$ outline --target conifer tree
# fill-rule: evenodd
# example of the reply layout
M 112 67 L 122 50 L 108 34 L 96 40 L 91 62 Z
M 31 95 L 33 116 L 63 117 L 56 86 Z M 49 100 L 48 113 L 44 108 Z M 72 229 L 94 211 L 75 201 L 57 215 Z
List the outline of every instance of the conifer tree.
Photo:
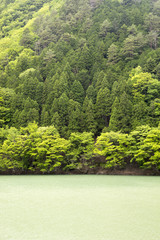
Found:
M 94 133 L 96 132 L 97 122 L 96 124 L 95 113 L 95 108 L 92 102 L 92 99 L 90 99 L 87 97 L 86 97 L 83 104 L 83 127 L 84 127 L 83 131 L 86 131 Z
M 58 129 L 60 133 L 62 136 L 66 136 L 67 129 L 68 123 L 68 110 L 69 100 L 66 94 L 64 92 L 60 97 L 60 98 L 54 100 L 51 111 L 51 121 L 56 127 L 57 125 L 59 129 Z
M 148 115 L 149 108 L 146 103 L 142 100 L 133 105 L 132 119 L 131 123 L 132 121 L 132 127 L 134 130 L 137 126 L 149 124 L 149 120 Z
M 97 95 L 96 106 L 95 104 L 96 113 L 96 117 L 98 124 L 99 129 L 101 129 L 105 127 L 105 126 L 108 127 L 109 123 L 110 116 L 111 112 L 111 97 L 110 92 L 108 88 L 103 88 L 105 89 L 100 89 Z
M 90 49 L 87 47 L 87 44 L 84 44 L 83 48 L 80 54 L 80 59 L 79 57 L 78 65 L 80 70 L 83 69 L 91 70 L 90 69 L 92 65 L 93 59 Z
M 51 122 L 52 126 L 53 124 L 57 130 L 60 131 L 62 126 L 61 123 L 61 119 L 58 113 L 59 112 L 55 112 L 52 117 Z
M 101 71 L 98 75 L 96 80 L 95 87 L 96 91 L 98 92 L 100 90 L 102 82 L 105 76 L 105 75 L 104 71 Z
M 25 101 L 24 99 L 24 107 L 23 109 L 19 114 L 18 122 L 19 126 L 28 126 L 26 125 L 30 122 L 39 122 L 39 110 L 37 102 L 33 100 L 28 97 Z
M 0 97 L 0 127 L 1 127 L 5 124 L 6 124 L 10 121 L 9 114 L 10 109 L 5 107 L 4 105 L 4 101 L 2 97 Z
M 128 27 L 127 31 L 129 34 L 130 36 L 130 34 L 135 36 L 137 33 L 137 28 L 134 23 L 133 25 L 132 23 L 132 25 Z
M 76 78 L 82 85 L 85 91 L 87 89 L 91 79 L 88 71 L 89 70 L 83 69 L 77 73 Z
M 42 126 L 49 126 L 50 124 L 50 119 L 48 111 L 47 112 L 44 106 L 41 113 L 41 121 L 40 121 Z
M 27 77 L 24 82 L 23 85 L 22 92 L 25 98 L 29 98 L 28 97 L 34 100 L 35 100 L 37 95 L 36 94 L 38 89 L 37 88 L 37 87 L 39 83 L 38 79 L 37 78 Z
M 116 98 L 112 106 L 111 115 L 109 125 L 109 129 L 113 131 L 115 131 L 115 132 L 120 130 L 120 122 L 119 124 L 120 118 L 120 103 L 118 98 L 116 96 Z
M 136 54 L 137 56 L 137 53 L 135 51 L 136 48 L 135 43 L 135 37 L 133 35 L 129 35 L 128 38 L 125 39 L 124 43 L 123 52 L 122 50 L 122 55 L 125 56 L 125 60 L 129 60 L 133 59 Z
M 94 105 L 96 102 L 96 91 L 94 87 L 92 86 L 94 85 L 89 85 L 89 86 L 86 92 L 86 96 L 90 99 L 91 99 Z
M 128 97 L 126 93 L 125 92 L 121 95 L 120 100 L 117 98 L 116 98 L 112 106 L 112 110 L 111 115 L 110 122 L 109 126 L 110 130 L 117 131 L 121 130 L 123 132 L 129 132 L 131 128 L 132 109 L 132 104 Z
M 71 69 L 71 67 L 69 63 L 70 62 L 67 62 L 64 68 L 63 72 L 64 72 L 69 85 L 70 87 L 73 83 L 75 78 L 73 73 Z
M 70 97 L 75 101 L 79 102 L 81 104 L 83 103 L 84 97 L 84 90 L 80 82 L 76 80 L 75 80 L 71 88 Z
M 54 84 L 53 89 L 54 97 L 58 98 L 65 92 L 67 94 L 68 94 L 69 88 L 68 82 L 68 78 L 66 74 L 63 72 L 58 80 L 57 78 Z
M 25 46 L 23 47 L 30 48 L 28 47 L 32 48 L 33 46 L 34 38 L 31 34 L 29 29 L 27 27 L 23 32 L 22 37 L 20 41 L 20 45 Z
M 100 36 L 105 37 L 110 30 L 112 29 L 112 25 L 110 21 L 107 19 L 105 20 L 104 21 L 101 25 L 100 28 L 100 34 L 99 32 Z
M 81 130 L 81 107 L 80 103 L 77 102 L 71 99 L 69 100 L 68 109 L 68 121 L 69 119 L 68 126 L 68 131 L 69 133 L 74 132 L 82 131 Z
M 108 50 L 108 62 L 109 64 L 113 64 L 117 63 L 119 59 L 119 55 L 118 48 L 114 43 L 112 43 Z

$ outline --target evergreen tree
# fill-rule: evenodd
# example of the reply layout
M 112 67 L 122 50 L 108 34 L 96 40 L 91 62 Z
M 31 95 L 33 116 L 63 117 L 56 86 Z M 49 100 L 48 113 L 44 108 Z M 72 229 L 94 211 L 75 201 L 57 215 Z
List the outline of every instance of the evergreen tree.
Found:
M 47 112 L 44 106 L 41 113 L 41 125 L 44 126 L 49 126 L 50 124 L 50 119 L 48 111 Z
M 135 37 L 133 35 L 129 35 L 128 38 L 126 38 L 124 42 L 124 46 L 122 51 L 122 55 L 124 56 L 126 60 L 131 60 L 133 59 L 135 55 L 137 55 L 135 52 L 136 47 L 135 44 Z
M 135 24 L 131 24 L 133 25 L 129 26 L 127 30 L 129 34 L 130 36 L 130 34 L 136 36 L 137 32 L 137 26 L 136 28 Z
M 2 97 L 0 97 L 0 127 L 3 127 L 5 123 L 6 125 L 10 120 L 9 113 L 10 109 L 6 108 L 3 103 L 4 103 L 4 101 Z
M 81 131 L 81 107 L 80 103 L 77 102 L 71 99 L 69 100 L 68 111 L 68 116 L 69 120 L 68 125 L 68 129 L 69 133 Z
M 109 31 L 110 33 L 111 28 L 112 30 L 112 25 L 110 21 L 108 19 L 104 20 L 105 21 L 101 24 L 100 29 L 100 34 L 99 32 L 100 36 L 105 37 L 106 36 Z
M 32 47 L 33 47 L 34 38 L 31 34 L 29 29 L 27 27 L 23 32 L 22 37 L 20 41 L 20 45 L 21 45 L 27 48 Z
M 59 112 L 55 112 L 53 115 L 51 120 L 51 124 L 53 124 L 58 131 L 60 131 L 62 126 L 61 125 L 61 119 L 58 113 Z
M 72 85 L 75 79 L 75 77 L 71 69 L 71 67 L 69 63 L 70 62 L 67 62 L 64 68 L 63 73 L 64 73 L 70 87 Z
M 81 51 L 80 56 L 78 63 L 78 64 L 80 71 L 81 69 L 85 69 L 90 70 L 91 66 L 92 66 L 93 60 L 92 54 L 90 50 L 87 46 L 85 43 Z
M 84 124 L 83 128 L 85 128 L 82 130 L 94 133 L 96 133 L 96 129 L 97 125 L 95 117 L 95 108 L 92 102 L 92 100 L 87 97 L 86 97 L 83 104 L 83 126 Z
M 151 30 L 147 36 L 148 41 L 149 45 L 152 49 L 156 49 L 157 47 L 158 42 L 158 38 L 159 34 L 158 35 L 157 31 L 152 30 L 152 32 Z
M 149 13 L 145 18 L 145 25 L 148 31 L 157 31 L 159 27 L 160 20 L 160 16 L 159 18 L 158 16 L 153 14 L 154 13 Z
M 134 129 L 138 126 L 149 124 L 148 112 L 149 114 L 149 109 L 146 103 L 142 100 L 141 101 L 136 103 L 136 104 L 133 105 L 133 114 L 131 123 L 132 121 L 132 128 Z
M 63 72 L 58 80 L 57 78 L 54 84 L 53 89 L 54 97 L 58 98 L 59 97 L 65 92 L 67 94 L 68 94 L 69 88 L 68 84 L 68 80 L 66 74 Z
M 123 132 L 129 132 L 131 128 L 131 124 L 132 110 L 132 104 L 128 97 L 126 93 L 124 92 L 121 96 L 119 101 L 117 97 L 113 103 L 111 115 L 110 122 L 109 126 L 110 130 L 117 131 L 121 130 Z
M 94 87 L 92 86 L 94 85 L 90 85 L 87 90 L 86 92 L 86 96 L 90 99 L 91 99 L 94 105 L 96 102 L 96 91 Z
M 96 80 L 95 87 L 97 92 L 100 90 L 102 82 L 105 76 L 105 75 L 104 71 L 101 71 L 98 75 Z
M 108 127 L 109 123 L 110 116 L 111 112 L 111 97 L 110 92 L 108 88 L 103 88 L 105 89 L 100 89 L 97 95 L 96 106 L 95 104 L 96 113 L 96 117 L 98 124 L 99 129 L 102 130 L 105 126 Z
M 118 98 L 116 96 L 116 98 L 112 106 L 111 114 L 110 123 L 109 121 L 109 126 L 110 130 L 115 131 L 115 132 L 120 130 L 120 103 Z
M 68 111 L 69 100 L 66 94 L 64 92 L 60 97 L 60 98 L 54 100 L 51 111 L 51 122 L 57 126 L 59 131 L 62 136 L 66 136 L 68 123 L 69 120 Z
M 70 97 L 75 101 L 79 102 L 81 104 L 83 103 L 84 97 L 84 90 L 80 82 L 76 80 L 75 80 L 71 88 Z
M 18 113 L 17 111 L 18 120 L 17 118 L 18 122 L 18 128 L 19 126 L 23 126 L 25 127 L 30 122 L 39 122 L 39 110 L 37 102 L 33 100 L 28 97 L 25 101 L 24 99 L 23 106 L 24 106 L 22 111 Z M 17 123 L 16 124 L 17 126 Z
M 28 97 L 34 100 L 36 99 L 37 87 L 37 86 L 39 83 L 38 79 L 36 78 L 28 78 L 26 79 L 25 80 L 23 84 L 22 91 L 22 92 L 25 98 L 29 98 Z
M 112 43 L 108 50 L 108 63 L 113 64 L 117 63 L 119 59 L 119 55 L 118 48 L 114 43 Z
M 87 89 L 91 79 L 88 71 L 89 70 L 83 69 L 77 73 L 76 78 L 82 85 L 85 91 Z

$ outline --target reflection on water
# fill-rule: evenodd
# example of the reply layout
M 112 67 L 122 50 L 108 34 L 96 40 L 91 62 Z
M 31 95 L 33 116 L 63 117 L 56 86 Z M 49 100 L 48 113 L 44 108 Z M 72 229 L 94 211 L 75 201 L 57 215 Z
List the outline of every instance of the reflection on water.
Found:
M 0 176 L 0 240 L 160 240 L 160 177 L 107 176 Z

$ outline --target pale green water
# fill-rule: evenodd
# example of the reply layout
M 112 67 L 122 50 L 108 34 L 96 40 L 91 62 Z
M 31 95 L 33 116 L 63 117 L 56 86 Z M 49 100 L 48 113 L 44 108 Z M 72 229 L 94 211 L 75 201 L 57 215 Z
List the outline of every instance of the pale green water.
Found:
M 0 240 L 160 240 L 160 177 L 143 177 L 121 176 L 0 176 Z

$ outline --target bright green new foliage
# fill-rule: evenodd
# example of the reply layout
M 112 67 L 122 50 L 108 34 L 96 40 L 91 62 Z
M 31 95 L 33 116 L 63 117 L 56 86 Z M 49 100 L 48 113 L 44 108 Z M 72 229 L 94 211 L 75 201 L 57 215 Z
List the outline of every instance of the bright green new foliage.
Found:
M 82 133 L 72 133 L 69 139 L 70 143 L 67 153 L 67 165 L 66 167 L 70 169 L 80 169 L 85 166 L 87 166 L 92 162 L 89 162 L 91 159 L 93 152 L 94 143 L 93 134 L 91 133 L 84 132 Z
M 117 132 L 105 132 L 107 133 L 102 133 L 101 136 L 98 137 L 97 140 L 95 147 L 94 152 L 96 155 L 104 156 L 106 161 L 105 162 L 100 165 L 105 168 L 110 168 L 117 167 L 121 168 L 125 167 L 126 163 L 127 154 L 128 148 L 128 135 Z
M 8 135 L 8 139 L 4 141 L 1 150 L 0 154 L 1 164 L 1 169 L 5 169 L 22 170 L 29 170 L 34 171 L 36 170 L 49 173 L 61 166 L 64 160 L 64 155 L 68 147 L 68 141 L 60 137 L 57 131 L 53 126 L 47 127 L 40 127 L 39 129 L 36 123 L 32 123 L 25 128 L 21 128 L 20 132 L 15 132 L 11 139 L 10 134 L 11 130 Z
M 160 170 L 160 130 L 159 128 L 153 128 L 146 132 L 145 137 L 141 138 L 141 140 L 138 145 L 138 149 L 134 152 L 134 157 L 136 161 L 140 166 L 141 168 L 148 169 L 153 169 Z

